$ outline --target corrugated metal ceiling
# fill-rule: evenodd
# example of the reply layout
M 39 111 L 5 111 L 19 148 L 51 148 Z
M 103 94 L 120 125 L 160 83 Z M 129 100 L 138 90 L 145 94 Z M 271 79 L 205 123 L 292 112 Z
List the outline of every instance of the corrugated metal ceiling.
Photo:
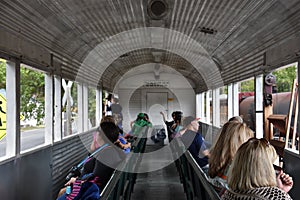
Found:
M 299 36 L 300 30 L 300 0 L 294 0 L 168 0 L 42 0 L 17 0 L 9 1 L 1 0 L 0 31 L 8 32 L 46 49 L 51 53 L 61 69 L 53 71 L 71 79 L 83 80 L 95 85 L 100 84 L 106 89 L 111 90 L 122 76 L 132 68 L 147 63 L 160 63 L 170 66 L 185 76 L 195 87 L 196 93 L 250 77 L 254 74 L 262 73 L 261 67 L 264 63 L 264 54 L 267 49 L 272 48 L 291 38 Z M 162 3 L 167 7 L 165 13 L 163 8 Z

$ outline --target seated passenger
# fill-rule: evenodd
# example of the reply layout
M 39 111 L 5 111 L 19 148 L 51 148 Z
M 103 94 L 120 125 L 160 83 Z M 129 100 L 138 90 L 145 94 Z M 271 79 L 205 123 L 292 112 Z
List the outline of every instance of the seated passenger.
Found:
M 275 200 L 290 200 L 292 199 L 287 192 L 289 192 L 293 185 L 293 180 L 289 175 L 280 171 L 277 177 L 272 163 L 278 158 L 275 150 L 266 139 L 262 138 L 262 139 L 251 138 L 245 143 L 240 146 L 234 158 L 228 174 L 228 182 L 229 190 L 226 191 L 221 199 L 228 200 L 238 199 L 243 200 L 260 200 L 264 199 Z
M 138 135 L 142 132 L 144 127 L 152 127 L 152 123 L 151 123 L 147 114 L 145 113 L 139 113 L 136 120 L 131 122 L 130 125 L 131 129 L 132 128 L 130 132 L 129 133 L 130 136 L 137 137 L 141 135 Z M 128 136 L 127 136 L 125 137 L 130 137 Z
M 250 138 L 254 136 L 252 130 L 246 126 L 247 125 L 238 121 L 232 120 L 224 124 L 219 134 L 219 136 L 210 152 L 209 164 L 208 175 L 209 175 L 208 179 L 212 184 L 220 195 L 226 190 L 223 189 L 228 189 L 227 182 L 227 174 L 232 161 L 239 147 Z
M 73 177 L 64 185 L 67 186 L 72 185 L 77 179 L 81 180 L 80 179 L 85 176 L 91 174 L 95 183 L 96 183 L 99 188 L 100 193 L 101 192 L 111 177 L 113 172 L 117 167 L 125 158 L 125 154 L 118 148 L 113 144 L 118 140 L 119 132 L 118 128 L 114 123 L 110 122 L 102 122 L 100 126 L 97 131 L 96 141 L 99 146 L 99 148 L 103 146 L 104 148 L 100 151 L 95 154 L 91 159 L 89 159 L 84 163 L 81 175 L 80 177 Z M 67 195 L 65 193 L 58 199 L 60 200 L 65 199 Z
M 127 142 L 123 135 L 123 130 L 118 126 L 119 133 L 119 137 L 118 141 L 115 142 L 116 145 L 122 149 L 126 154 L 130 152 L 131 147 L 131 143 Z M 112 116 L 104 116 L 101 120 L 100 124 L 104 122 L 109 122 L 116 123 L 117 126 L 117 123 L 117 119 L 113 117 L 117 117 L 114 115 Z M 91 151 L 93 151 L 99 147 L 96 141 L 96 134 L 94 134 L 94 139 L 91 145 Z
M 190 116 L 186 117 L 184 117 L 182 121 L 183 129 L 179 131 L 180 136 L 179 137 L 182 141 L 185 146 L 189 151 L 200 167 L 205 171 L 207 171 L 208 167 L 208 161 L 209 151 L 206 146 L 204 142 L 204 137 L 203 139 L 201 132 L 200 134 L 199 128 L 198 119 L 194 117 Z
M 167 121 L 163 112 L 160 112 L 166 125 L 168 134 L 169 141 L 171 141 L 182 127 L 179 125 L 181 124 L 182 112 L 180 111 L 174 111 L 172 114 L 173 121 Z

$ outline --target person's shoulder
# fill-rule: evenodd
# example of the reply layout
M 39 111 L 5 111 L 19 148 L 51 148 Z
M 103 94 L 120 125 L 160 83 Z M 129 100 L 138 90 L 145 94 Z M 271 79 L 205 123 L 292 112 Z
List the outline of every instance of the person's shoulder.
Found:
M 256 195 L 263 198 L 264 199 L 268 199 L 279 200 L 284 199 L 288 200 L 292 200 L 288 193 L 287 193 L 275 186 L 271 187 L 262 187 L 256 188 L 252 190 L 249 191 L 249 193 Z

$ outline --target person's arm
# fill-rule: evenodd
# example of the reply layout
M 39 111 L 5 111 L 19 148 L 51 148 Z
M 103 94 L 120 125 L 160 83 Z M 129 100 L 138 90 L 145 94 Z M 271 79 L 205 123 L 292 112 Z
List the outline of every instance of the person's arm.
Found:
M 277 187 L 281 189 L 286 192 L 289 192 L 293 186 L 293 182 L 292 177 L 291 177 L 287 174 L 285 173 L 281 170 L 277 177 L 276 178 L 277 183 Z
M 72 184 L 77 180 L 77 176 L 76 178 L 74 177 L 73 177 L 63 186 L 68 186 Z
M 166 119 L 165 116 L 163 112 L 160 112 L 161 116 L 162 115 L 164 123 L 165 121 L 166 123 Z
M 132 128 L 135 121 L 131 121 L 130 124 L 130 128 Z
M 105 115 L 107 111 L 107 100 L 105 100 L 104 105 L 104 111 L 103 111 Z

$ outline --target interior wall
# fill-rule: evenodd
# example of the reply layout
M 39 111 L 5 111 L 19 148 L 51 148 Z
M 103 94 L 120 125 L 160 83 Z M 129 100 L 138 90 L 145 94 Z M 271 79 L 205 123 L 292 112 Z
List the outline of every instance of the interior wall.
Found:
M 126 133 L 130 130 L 130 121 L 135 120 L 137 113 L 142 112 L 146 112 L 146 96 L 147 92 L 168 92 L 168 108 L 167 119 L 171 118 L 171 113 L 176 110 L 182 110 L 185 116 L 191 115 L 195 117 L 196 111 L 196 96 L 193 89 L 189 83 L 184 77 L 177 74 L 161 74 L 159 79 L 168 82 L 168 88 L 154 87 L 143 87 L 145 80 L 152 79 L 148 77 L 153 77 L 153 73 L 146 73 L 133 76 L 129 76 L 120 81 L 116 87 L 115 93 L 117 93 L 119 97 L 119 102 L 123 109 L 123 127 Z

